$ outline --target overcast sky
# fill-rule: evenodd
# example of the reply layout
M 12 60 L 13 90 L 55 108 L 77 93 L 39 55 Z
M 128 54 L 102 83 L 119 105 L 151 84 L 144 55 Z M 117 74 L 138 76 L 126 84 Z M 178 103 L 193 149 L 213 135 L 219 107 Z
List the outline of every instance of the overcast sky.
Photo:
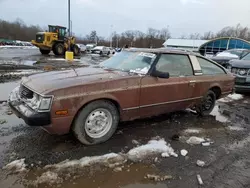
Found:
M 108 37 L 111 31 L 111 25 L 113 25 L 113 31 L 122 32 L 126 30 L 140 30 L 145 32 L 149 26 L 158 29 L 168 27 L 173 37 L 177 37 L 186 34 L 198 32 L 203 33 L 210 30 L 217 31 L 226 26 L 233 26 L 239 23 L 245 26 L 250 26 L 250 0 L 71 0 L 71 4 L 73 27 L 73 32 L 79 35 L 86 35 L 92 30 L 96 30 L 98 34 L 103 36 Z M 53 24 L 67 26 L 67 4 L 68 0 L 0 0 L 0 19 L 13 21 L 19 18 L 28 24 L 34 24 L 42 26 Z

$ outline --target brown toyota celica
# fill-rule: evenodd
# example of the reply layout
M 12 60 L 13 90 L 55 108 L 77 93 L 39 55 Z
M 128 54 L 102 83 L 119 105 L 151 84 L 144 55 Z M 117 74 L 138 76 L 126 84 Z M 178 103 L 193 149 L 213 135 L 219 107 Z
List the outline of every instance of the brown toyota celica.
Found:
M 39 126 L 53 134 L 65 134 L 72 131 L 81 143 L 89 145 L 97 144 L 108 140 L 114 133 L 120 121 L 125 121 L 153 116 L 183 109 L 190 108 L 195 109 L 199 115 L 209 115 L 214 108 L 216 100 L 232 92 L 234 87 L 234 77 L 221 66 L 214 62 L 199 55 L 189 52 L 179 50 L 159 49 L 128 49 L 116 54 L 111 58 L 103 62 L 98 66 L 92 66 L 59 71 L 55 71 L 38 74 L 23 78 L 21 84 L 10 93 L 9 100 L 9 105 L 17 116 L 21 118 L 30 126 Z

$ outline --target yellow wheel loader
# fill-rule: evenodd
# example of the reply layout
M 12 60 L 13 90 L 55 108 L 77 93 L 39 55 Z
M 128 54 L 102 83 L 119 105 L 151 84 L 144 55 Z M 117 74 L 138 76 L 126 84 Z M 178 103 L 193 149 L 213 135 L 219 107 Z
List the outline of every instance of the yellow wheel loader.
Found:
M 72 37 L 66 37 L 66 27 L 56 26 L 52 25 L 48 25 L 49 31 L 43 32 L 38 32 L 36 35 L 36 39 L 31 41 L 31 42 L 34 46 L 38 47 L 41 53 L 46 55 L 53 51 L 54 54 L 62 57 L 69 48 L 70 46 L 70 50 L 74 53 L 75 57 L 80 55 L 80 49 L 77 44 L 76 46 L 76 41 L 75 37 L 71 36 Z

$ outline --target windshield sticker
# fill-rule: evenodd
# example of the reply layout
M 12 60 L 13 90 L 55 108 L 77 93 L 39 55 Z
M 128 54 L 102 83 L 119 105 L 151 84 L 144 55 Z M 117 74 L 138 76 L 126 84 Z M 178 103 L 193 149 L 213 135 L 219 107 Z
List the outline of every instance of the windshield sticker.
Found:
M 142 52 L 138 55 L 141 56 L 153 58 L 157 57 L 156 56 L 155 54 L 151 53 L 146 53 Z

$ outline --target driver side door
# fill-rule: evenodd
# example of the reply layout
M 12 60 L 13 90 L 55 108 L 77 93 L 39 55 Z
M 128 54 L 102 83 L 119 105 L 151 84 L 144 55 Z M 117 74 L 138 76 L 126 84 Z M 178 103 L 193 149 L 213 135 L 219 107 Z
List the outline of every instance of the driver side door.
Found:
M 169 73 L 170 77 L 168 78 L 160 78 L 149 75 L 146 76 L 141 79 L 140 106 L 140 117 L 145 117 L 157 115 L 187 108 L 192 102 L 190 99 L 192 95 L 194 88 L 189 78 L 190 77 L 194 76 L 193 69 L 188 55 L 176 54 L 162 54 L 159 59 L 155 66 L 155 70 L 164 73 Z

